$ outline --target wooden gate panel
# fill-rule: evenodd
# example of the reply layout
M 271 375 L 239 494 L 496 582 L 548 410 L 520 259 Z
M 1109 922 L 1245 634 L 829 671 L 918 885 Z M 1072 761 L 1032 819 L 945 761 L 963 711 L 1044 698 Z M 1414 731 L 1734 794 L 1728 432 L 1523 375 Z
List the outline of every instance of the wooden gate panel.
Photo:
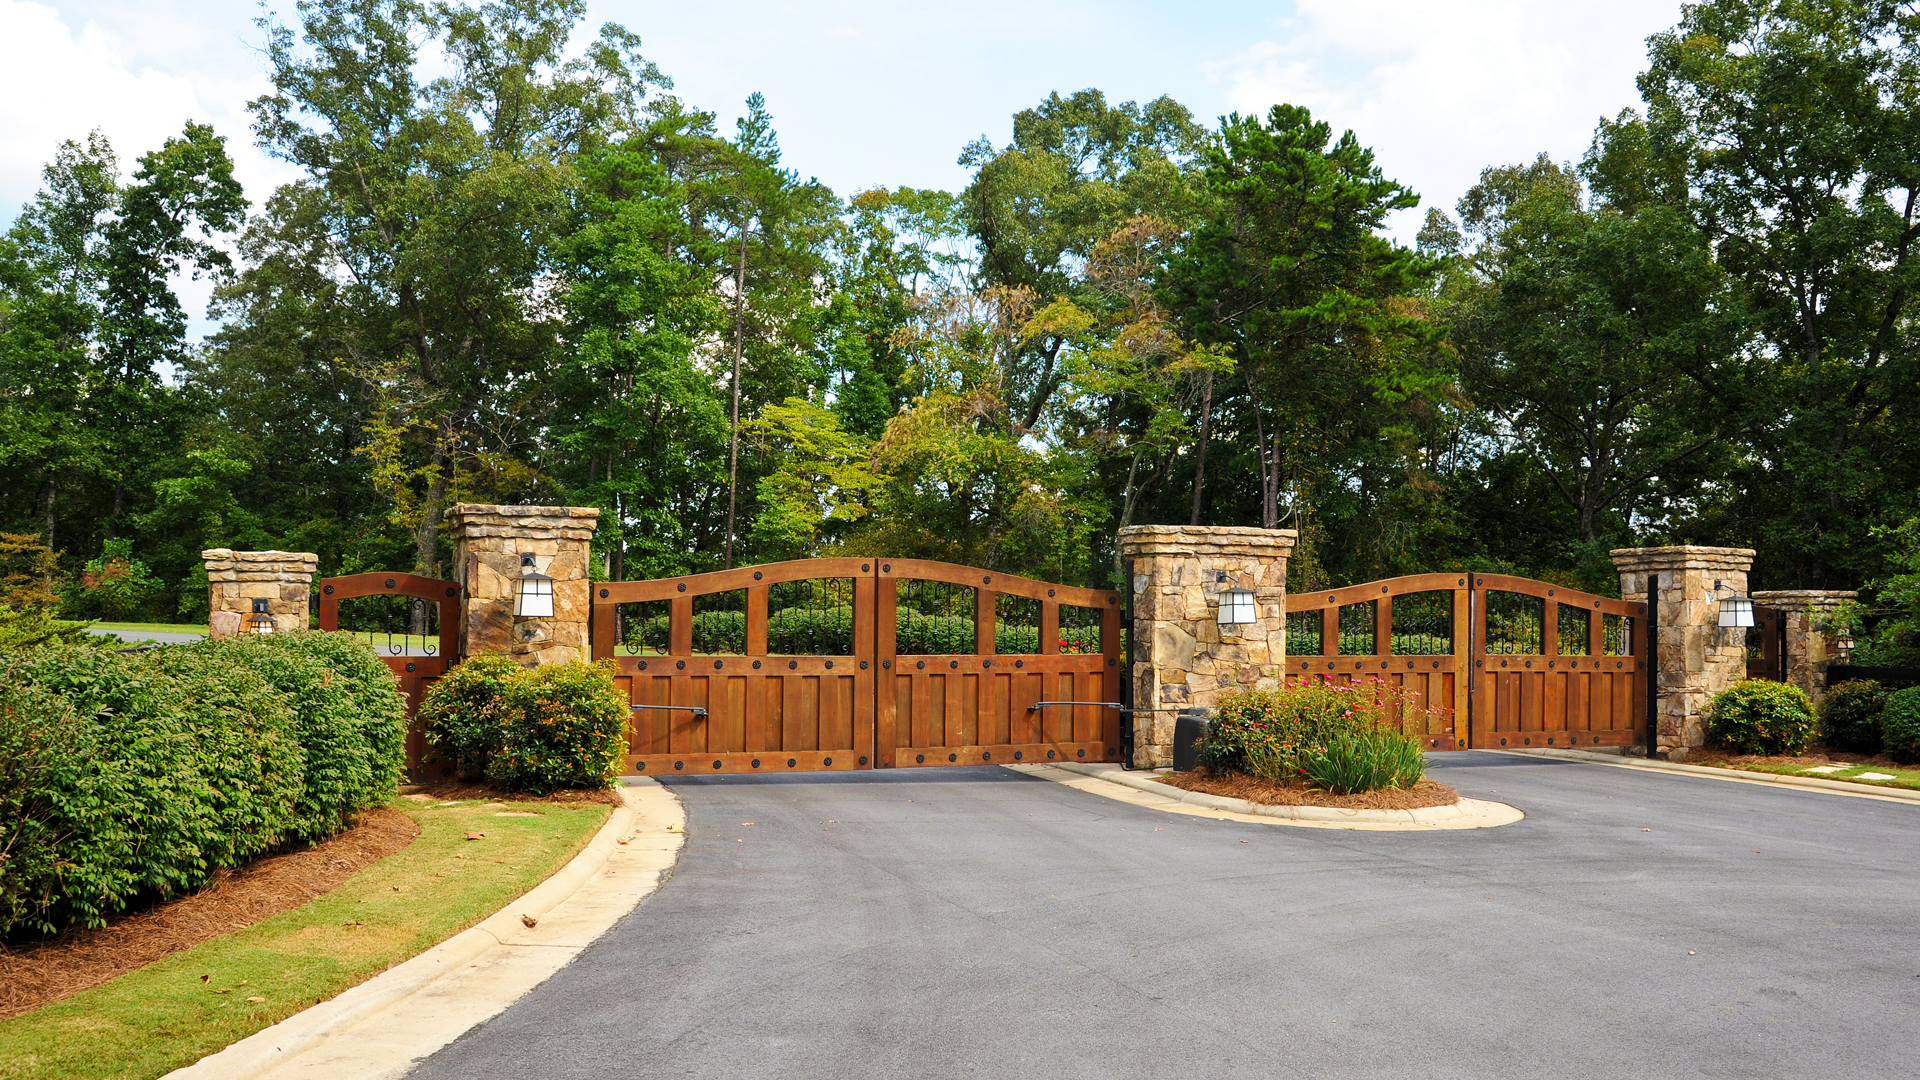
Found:
M 1472 662 L 1475 673 L 1470 744 L 1479 749 L 1634 745 L 1644 736 L 1644 656 L 1606 654 L 1605 620 L 1608 615 L 1635 620 L 1630 653 L 1644 654 L 1645 605 L 1620 601 L 1528 579 L 1497 575 L 1475 575 Z M 1496 643 L 1489 640 L 1488 623 L 1491 593 L 1508 593 L 1540 601 L 1538 636 L 1528 640 L 1508 634 Z M 1576 608 L 1563 617 L 1561 607 Z
M 430 768 L 422 761 L 430 752 L 417 714 L 427 688 L 456 662 L 459 587 L 456 582 L 410 574 L 373 572 L 323 579 L 318 584 L 318 625 L 322 631 L 340 631 L 340 602 L 346 600 L 374 596 L 404 597 L 437 605 L 439 634 L 419 648 L 412 646 L 412 637 L 405 635 L 396 646 L 389 631 L 386 643 L 372 642 L 376 653 L 387 650 L 380 658 L 398 679 L 400 691 L 405 700 L 408 728 L 405 740 L 405 773 L 412 782 L 425 781 Z M 438 770 L 442 775 L 452 775 L 452 765 L 443 763 Z
M 614 659 L 637 709 L 626 769 L 639 774 L 714 773 L 860 769 L 873 767 L 874 665 L 874 580 L 872 560 L 830 559 L 777 563 L 685 577 L 595 585 L 593 628 L 593 655 Z M 741 620 L 731 653 L 696 653 L 697 599 L 739 593 L 745 604 L 717 614 Z M 818 646 L 822 634 L 838 637 L 837 622 L 844 607 L 847 631 L 843 651 L 809 656 L 773 651 L 798 639 L 771 640 L 769 620 L 782 615 L 791 633 L 799 611 L 811 629 L 799 636 Z M 666 601 L 668 625 L 665 652 L 650 652 L 631 626 L 623 623 L 619 605 Z M 801 582 L 826 604 L 772 612 L 770 590 Z M 850 595 L 838 583 L 852 581 Z
M 1403 722 L 1404 732 L 1424 739 L 1431 751 L 1465 748 L 1468 706 L 1467 647 L 1470 631 L 1471 583 L 1464 574 L 1426 574 L 1406 576 L 1341 588 L 1291 594 L 1287 597 L 1288 632 L 1306 634 L 1305 646 L 1319 645 L 1311 655 L 1294 653 L 1301 646 L 1289 638 L 1287 671 L 1290 676 L 1346 685 L 1377 679 L 1410 691 L 1414 710 Z M 1449 652 L 1408 651 L 1433 647 L 1431 640 L 1416 641 L 1396 625 L 1395 599 L 1440 592 L 1450 595 Z M 1354 628 L 1364 623 L 1371 647 L 1359 652 L 1342 652 L 1342 609 L 1372 603 L 1371 619 L 1349 621 Z
M 1098 705 L 1046 705 L 1042 702 L 1119 702 L 1119 594 L 1057 585 L 966 567 L 920 560 L 880 560 L 877 577 L 876 655 L 882 678 L 894 680 L 893 691 L 879 695 L 876 719 L 877 754 L 882 767 L 1028 762 L 1118 760 L 1119 710 Z M 901 652 L 901 583 L 916 581 L 973 589 L 973 638 L 969 652 L 925 653 Z M 998 597 L 1015 597 L 1037 604 L 1037 619 L 1023 649 L 1000 650 Z M 1061 607 L 1099 610 L 1100 652 L 1061 652 Z

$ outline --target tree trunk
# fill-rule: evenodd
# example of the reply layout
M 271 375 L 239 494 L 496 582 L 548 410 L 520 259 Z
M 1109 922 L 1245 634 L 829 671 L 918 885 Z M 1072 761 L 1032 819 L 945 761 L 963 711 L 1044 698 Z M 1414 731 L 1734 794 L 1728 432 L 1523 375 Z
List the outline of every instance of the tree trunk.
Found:
M 736 295 L 731 384 L 731 406 L 729 464 L 729 500 L 725 546 L 724 569 L 733 568 L 737 505 L 737 477 L 740 395 L 740 373 L 743 350 L 744 312 L 745 301 L 744 282 L 748 245 L 748 225 L 743 219 L 741 227 L 740 254 L 736 269 Z
M 424 512 L 416 533 L 416 553 L 414 573 L 426 577 L 437 577 L 437 532 L 444 519 L 454 442 L 460 425 L 458 417 L 448 413 L 440 423 L 431 459 L 432 474 L 424 501 Z M 424 635 L 427 631 L 425 605 L 416 605 L 410 613 L 408 633 Z
M 56 536 L 56 519 L 55 506 L 57 486 L 55 478 L 50 472 L 46 484 L 44 504 L 44 525 L 48 550 L 57 553 Z M 54 572 L 53 567 L 50 562 L 43 576 L 43 587 L 48 593 L 52 593 L 54 586 Z
M 1203 392 L 1200 427 L 1196 451 L 1196 459 L 1190 525 L 1196 527 L 1201 525 L 1206 458 L 1210 436 L 1211 395 L 1213 387 L 1214 374 L 1210 369 L 1206 374 Z

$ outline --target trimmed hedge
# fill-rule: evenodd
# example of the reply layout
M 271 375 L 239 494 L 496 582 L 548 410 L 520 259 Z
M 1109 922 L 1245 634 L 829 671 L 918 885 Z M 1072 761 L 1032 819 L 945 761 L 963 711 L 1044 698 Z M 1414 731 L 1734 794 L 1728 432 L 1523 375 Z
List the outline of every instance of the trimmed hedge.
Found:
M 1820 730 L 1827 745 L 1833 749 L 1866 754 L 1878 754 L 1883 747 L 1881 719 L 1887 693 L 1880 683 L 1870 680 L 1848 680 L 1828 688 L 1818 708 Z
M 0 673 L 0 862 L 0 936 L 22 931 L 50 933 L 71 925 L 97 926 L 138 899 L 167 897 L 199 888 L 218 870 L 236 866 L 290 841 L 313 841 L 340 830 L 356 813 L 391 796 L 404 758 L 405 709 L 395 678 L 367 647 L 339 634 L 296 633 L 156 648 L 146 653 L 114 653 L 95 649 L 47 648 L 9 659 Z
M 1712 741 L 1737 754 L 1772 755 L 1797 755 L 1805 749 L 1814 732 L 1813 708 L 1805 693 L 1795 686 L 1763 679 L 1747 679 L 1716 695 L 1708 707 L 1709 734 Z
M 1920 687 L 1912 687 L 1888 694 L 1881 718 L 1882 731 L 1887 753 L 1896 760 L 1904 764 L 1920 761 Z

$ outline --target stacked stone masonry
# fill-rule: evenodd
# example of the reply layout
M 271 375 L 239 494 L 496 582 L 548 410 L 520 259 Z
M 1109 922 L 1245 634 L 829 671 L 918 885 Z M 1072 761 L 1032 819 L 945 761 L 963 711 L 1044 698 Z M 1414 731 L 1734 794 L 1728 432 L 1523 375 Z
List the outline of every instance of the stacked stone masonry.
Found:
M 1287 559 L 1298 536 L 1295 531 L 1235 527 L 1132 526 L 1120 530 L 1121 553 L 1132 562 L 1134 664 L 1131 673 L 1135 709 L 1134 722 L 1135 765 L 1153 767 L 1170 764 L 1174 724 L 1179 708 L 1211 707 L 1222 693 L 1233 689 L 1277 687 L 1283 681 L 1286 661 L 1285 618 Z M 1257 622 L 1223 629 L 1216 621 L 1220 594 L 1234 588 L 1250 589 L 1255 595 Z
M 1756 552 L 1750 549 L 1683 546 L 1612 550 L 1610 554 L 1621 576 L 1621 595 L 1628 601 L 1647 601 L 1651 585 L 1658 616 L 1658 639 L 1654 656 L 1657 675 L 1657 749 L 1670 760 L 1679 761 L 1706 742 L 1706 708 L 1712 697 L 1745 677 L 1747 653 L 1744 628 L 1718 626 L 1719 600 L 1734 595 L 1747 595 L 1747 575 Z
M 1785 681 L 1798 687 L 1817 703 L 1824 695 L 1829 664 L 1845 662 L 1846 658 L 1837 647 L 1837 635 L 1827 628 L 1829 621 L 1841 606 L 1857 599 L 1857 592 L 1821 590 L 1775 590 L 1752 593 L 1755 604 L 1780 609 L 1785 615 Z
M 276 631 L 285 632 L 307 628 L 313 577 L 317 570 L 317 554 L 281 551 L 237 551 L 222 548 L 202 550 L 201 554 L 208 574 L 210 603 L 209 632 L 216 639 L 243 633 L 257 599 L 265 599 Z
M 457 504 L 449 516 L 457 574 L 464 592 L 459 652 L 461 658 L 487 652 L 507 653 L 529 667 L 589 658 L 588 620 L 591 602 L 588 559 L 599 512 L 596 508 Z M 554 618 L 515 620 L 514 611 L 522 572 L 521 554 L 532 552 L 537 570 L 553 579 Z

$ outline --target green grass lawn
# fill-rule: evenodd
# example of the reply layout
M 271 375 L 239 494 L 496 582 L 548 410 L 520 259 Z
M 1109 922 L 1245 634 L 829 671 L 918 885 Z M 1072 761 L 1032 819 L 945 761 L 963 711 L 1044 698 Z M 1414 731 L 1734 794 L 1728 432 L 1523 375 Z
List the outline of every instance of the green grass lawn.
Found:
M 104 630 L 162 633 L 196 633 L 202 635 L 208 634 L 208 626 L 204 623 L 184 624 L 115 622 L 91 622 L 92 628 Z
M 1832 763 L 1846 766 L 1839 772 L 1811 772 L 1812 766 L 1781 764 L 1743 763 L 1729 763 L 1719 766 L 1725 768 L 1855 782 L 1864 786 L 1893 787 L 1920 790 L 1920 769 L 1870 764 L 1851 765 L 1839 762 Z M 1892 780 L 1868 780 L 1859 778 L 1862 773 L 1893 776 Z
M 0 1078 L 153 1078 L 182 1067 L 323 1000 L 327 999 L 475 924 L 552 874 L 588 842 L 610 812 L 604 804 L 513 803 L 504 808 L 474 801 L 432 806 L 401 798 L 394 804 L 420 822 L 423 831 L 410 846 L 363 870 L 332 892 L 296 908 L 18 1017 L 0 1021 Z M 497 817 L 502 810 L 538 812 L 537 817 Z M 485 839 L 468 841 L 467 832 L 485 832 Z

